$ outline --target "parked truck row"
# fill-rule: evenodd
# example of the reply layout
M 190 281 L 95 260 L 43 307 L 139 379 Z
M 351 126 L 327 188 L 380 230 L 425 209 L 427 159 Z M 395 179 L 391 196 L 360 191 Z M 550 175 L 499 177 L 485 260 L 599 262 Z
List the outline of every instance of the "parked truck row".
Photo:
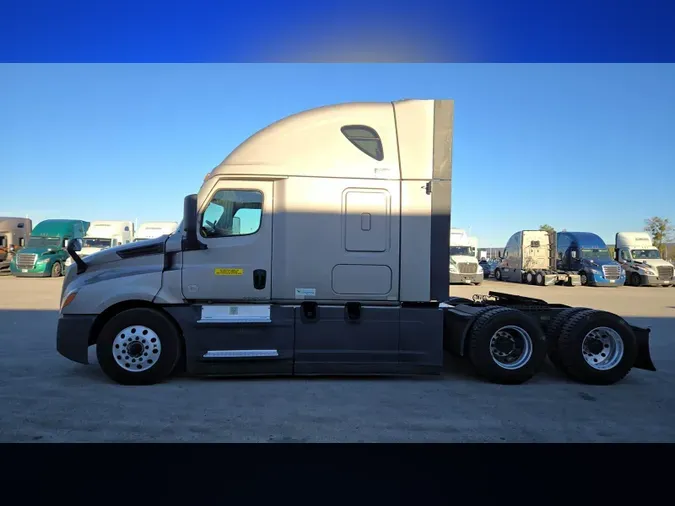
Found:
M 657 248 L 653 246 L 649 234 L 642 232 L 621 232 L 616 234 L 616 245 L 614 259 L 610 254 L 609 249 L 603 240 L 596 234 L 588 232 L 560 232 L 540 230 L 521 230 L 511 236 L 494 268 L 494 276 L 497 281 L 506 281 L 544 286 L 550 285 L 585 286 L 674 286 L 674 265 L 662 259 Z
M 86 256 L 102 250 L 140 240 L 155 238 L 161 235 L 173 233 L 178 225 L 178 222 L 156 222 L 140 225 L 141 235 L 135 233 L 133 221 L 88 221 L 77 219 L 46 219 L 33 228 L 31 219 L 25 218 L 0 218 L 0 272 L 9 273 L 17 277 L 58 277 L 64 274 L 66 268 L 72 264 L 72 259 L 68 254 L 66 249 L 69 242 L 74 239 L 82 239 L 82 256 Z
M 404 100 L 384 103 L 350 103 L 311 109 L 283 119 L 250 136 L 208 174 L 197 193 L 185 196 L 182 223 L 172 235 L 112 247 L 81 258 L 82 239 L 71 240 L 66 247 L 73 261 L 63 283 L 56 339 L 57 352 L 73 361 L 88 364 L 88 347 L 95 346 L 98 364 L 108 377 L 121 384 L 151 384 L 161 382 L 180 370 L 198 376 L 442 374 L 446 350 L 470 361 L 479 375 L 492 382 L 515 384 L 530 380 L 542 367 L 546 356 L 569 377 L 588 384 L 614 384 L 635 368 L 655 371 L 649 348 L 650 329 L 638 327 L 609 312 L 546 303 L 542 300 L 492 292 L 486 297 L 448 298 L 448 285 L 453 273 L 477 280 L 478 265 L 471 241 L 451 234 L 451 170 L 454 101 L 448 100 Z M 538 236 L 537 255 L 549 268 L 554 248 L 541 246 L 553 236 Z M 453 258 L 448 269 L 448 244 Z

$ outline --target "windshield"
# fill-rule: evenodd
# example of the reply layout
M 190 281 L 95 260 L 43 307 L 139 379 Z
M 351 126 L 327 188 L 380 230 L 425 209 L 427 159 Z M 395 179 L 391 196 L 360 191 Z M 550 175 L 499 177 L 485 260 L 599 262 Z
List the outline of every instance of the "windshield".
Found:
M 61 238 L 57 237 L 50 237 L 34 236 L 29 239 L 27 246 L 30 247 L 61 247 Z
M 458 255 L 459 256 L 473 256 L 473 248 L 472 248 L 468 246 L 451 246 L 449 249 L 449 254 L 452 256 Z
M 634 260 L 657 259 L 661 259 L 660 254 L 658 250 L 631 250 L 631 254 Z
M 582 258 L 591 259 L 610 259 L 609 252 L 607 248 L 601 248 L 597 249 L 581 249 Z
M 85 238 L 83 241 L 83 247 L 96 248 L 106 248 L 110 247 L 112 243 L 112 239 L 104 238 Z

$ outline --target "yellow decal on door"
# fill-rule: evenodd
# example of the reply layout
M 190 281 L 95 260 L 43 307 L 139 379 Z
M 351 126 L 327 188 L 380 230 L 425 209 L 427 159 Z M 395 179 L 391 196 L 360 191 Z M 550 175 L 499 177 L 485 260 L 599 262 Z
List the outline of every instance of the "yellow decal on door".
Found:
M 233 268 L 215 268 L 214 273 L 217 276 L 239 276 L 243 275 L 244 270 L 243 269 Z

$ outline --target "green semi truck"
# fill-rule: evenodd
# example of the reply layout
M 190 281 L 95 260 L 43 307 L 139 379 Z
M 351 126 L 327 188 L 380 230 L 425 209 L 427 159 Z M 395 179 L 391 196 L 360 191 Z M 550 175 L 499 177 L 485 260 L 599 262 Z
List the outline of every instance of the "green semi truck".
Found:
M 35 227 L 25 247 L 13 257 L 10 266 L 10 270 L 13 275 L 19 277 L 58 277 L 63 274 L 65 263 L 69 256 L 65 248 L 70 240 L 84 237 L 89 226 L 89 222 L 81 220 L 57 219 L 49 219 L 41 222 Z

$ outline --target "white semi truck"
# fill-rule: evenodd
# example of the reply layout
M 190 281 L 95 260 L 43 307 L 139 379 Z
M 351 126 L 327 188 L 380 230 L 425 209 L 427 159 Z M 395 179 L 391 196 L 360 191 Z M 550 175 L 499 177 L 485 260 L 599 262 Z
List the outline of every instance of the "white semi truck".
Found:
M 577 286 L 581 285 L 581 277 L 578 272 L 559 270 L 557 266 L 558 262 L 557 251 L 557 235 L 555 231 L 535 230 L 524 230 L 514 233 L 508 241 L 497 265 L 494 270 L 494 276 L 497 281 L 506 281 L 544 286 L 557 285 Z
M 118 221 L 100 220 L 98 221 L 92 221 L 82 241 L 82 248 L 80 256 L 83 257 L 96 253 L 105 249 L 129 243 L 134 240 L 134 225 L 133 221 Z M 65 263 L 66 267 L 70 266 L 73 262 L 72 258 L 68 258 Z
M 135 235 L 134 242 L 144 241 L 150 239 L 154 239 L 164 235 L 173 234 L 178 226 L 178 222 L 147 222 L 140 225 Z
M 639 286 L 662 286 L 666 287 L 675 285 L 675 269 L 673 264 L 663 259 L 658 249 L 653 244 L 650 235 L 645 232 L 618 232 L 615 237 L 615 260 L 621 264 L 626 273 L 626 285 Z
M 568 376 L 584 383 L 611 384 L 623 378 L 633 368 L 655 370 L 649 351 L 649 329 L 634 326 L 614 314 L 495 292 L 471 300 L 448 296 L 448 248 L 451 224 L 451 169 L 453 106 L 452 100 L 405 100 L 385 103 L 349 103 L 308 110 L 281 120 L 252 135 L 211 172 L 197 194 L 185 196 L 182 223 L 174 234 L 108 249 L 82 259 L 77 253 L 82 241 L 73 240 L 66 246 L 77 267 L 69 269 L 63 285 L 56 338 L 57 352 L 73 361 L 88 364 L 88 346 L 95 346 L 99 365 L 112 380 L 124 384 L 153 384 L 164 380 L 177 370 L 198 376 L 443 374 L 445 349 L 469 360 L 480 376 L 495 383 L 524 383 L 540 370 L 548 354 Z
M 479 265 L 476 255 L 477 240 L 472 240 L 464 229 L 452 228 L 450 232 L 449 249 L 449 266 L 450 284 L 469 284 L 480 285 L 484 278 L 484 269 Z

